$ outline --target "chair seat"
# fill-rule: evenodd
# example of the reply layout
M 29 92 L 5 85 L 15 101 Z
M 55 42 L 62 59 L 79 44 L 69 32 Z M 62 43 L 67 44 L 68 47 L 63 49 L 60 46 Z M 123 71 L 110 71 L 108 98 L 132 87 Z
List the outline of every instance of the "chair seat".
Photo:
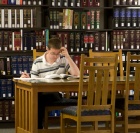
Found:
M 54 102 L 50 105 L 48 106 L 73 106 L 77 105 L 77 100 L 75 99 L 71 99 L 63 98 L 59 100 Z
M 111 114 L 110 110 L 82 110 L 81 113 L 82 116 L 86 116 L 97 115 L 110 115 Z M 68 106 L 70 107 L 63 108 L 61 112 L 67 114 L 74 115 L 72 116 L 77 116 L 77 106 Z

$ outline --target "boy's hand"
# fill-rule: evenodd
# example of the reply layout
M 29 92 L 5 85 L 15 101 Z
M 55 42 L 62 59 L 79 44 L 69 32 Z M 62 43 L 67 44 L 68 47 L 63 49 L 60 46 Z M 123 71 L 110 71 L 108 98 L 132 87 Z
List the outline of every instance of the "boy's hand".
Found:
M 62 47 L 61 50 L 61 54 L 67 58 L 68 56 L 69 58 L 69 54 L 66 48 L 64 47 Z
M 22 72 L 20 79 L 21 78 L 30 78 L 29 74 L 25 72 Z

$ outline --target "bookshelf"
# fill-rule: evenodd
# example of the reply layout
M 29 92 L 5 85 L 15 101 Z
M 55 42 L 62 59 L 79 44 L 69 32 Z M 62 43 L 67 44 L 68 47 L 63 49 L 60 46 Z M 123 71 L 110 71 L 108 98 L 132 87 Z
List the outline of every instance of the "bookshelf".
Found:
M 11 79 L 19 76 L 21 71 L 25 71 L 29 72 L 32 64 L 32 51 L 34 47 L 39 51 L 45 51 L 48 39 L 52 37 L 57 36 L 62 40 L 63 46 L 67 48 L 71 56 L 77 65 L 79 66 L 80 58 L 81 54 L 88 54 L 88 49 L 93 49 L 93 51 L 116 51 L 120 48 L 123 49 L 123 53 L 124 71 L 125 69 L 126 59 L 126 55 L 127 51 L 131 51 L 135 54 L 140 54 L 140 32 L 139 28 L 140 24 L 140 7 L 139 9 L 140 1 L 138 0 L 133 0 L 131 4 L 129 0 L 91 0 L 91 4 L 89 0 L 48 0 L 44 1 L 40 0 L 34 0 L 30 1 L 22 0 L 22 3 L 17 3 L 18 0 L 14 0 L 14 3 L 0 3 L 0 55 L 0 84 L 2 79 Z M 6 117 L 3 110 L 2 111 L 3 106 L 9 107 L 1 101 L 9 99 L 9 97 L 3 97 L 3 94 L 7 93 L 6 91 L 6 87 L 4 87 L 3 92 L 0 92 L 0 122 L 5 121 Z M 9 71 L 9 66 L 7 69 L 7 58 L 10 58 L 10 74 L 6 74 L 7 70 Z M 14 100 L 14 86 L 12 89 L 12 99 L 9 100 Z M 65 21 L 64 22 L 63 17 L 66 17 Z M 125 12 L 128 14 L 125 17 Z M 20 62 L 25 62 L 24 65 Z M 2 118 L 4 115 L 4 119 Z
M 90 2 L 89 0 L 83 1 L 85 0 L 75 0 L 77 1 L 71 0 L 70 1 L 64 0 L 62 3 L 62 0 L 56 2 L 55 0 L 50 0 L 52 1 L 48 1 L 49 9 L 48 9 L 50 21 L 50 28 L 49 30 L 50 34 L 50 38 L 55 36 L 59 37 L 62 41 L 62 45 L 67 48 L 71 56 L 78 66 L 79 66 L 80 58 L 80 54 L 83 53 L 88 55 L 88 53 L 89 49 L 93 49 L 93 51 L 106 51 L 110 50 L 111 41 L 112 23 L 113 5 L 113 1 L 107 0 L 93 0 Z
M 45 50 L 46 48 L 46 37 L 47 39 L 46 33 L 48 33 L 48 20 L 47 13 L 48 5 L 44 2 L 46 1 L 38 0 L 22 0 L 20 1 L 16 0 L 10 1 L 12 0 L 6 1 L 2 0 L 0 4 L 0 123 L 5 122 L 14 122 L 15 113 L 14 108 L 15 110 L 14 103 L 14 85 L 12 79 L 14 77 L 19 77 L 22 71 L 30 72 L 30 69 L 32 65 L 33 59 L 33 48 L 35 48 L 39 50 Z

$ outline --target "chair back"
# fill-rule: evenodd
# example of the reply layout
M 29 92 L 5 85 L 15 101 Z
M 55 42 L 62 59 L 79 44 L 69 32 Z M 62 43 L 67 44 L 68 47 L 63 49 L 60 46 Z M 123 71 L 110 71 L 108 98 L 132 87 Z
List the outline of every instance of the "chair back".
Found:
M 93 52 L 91 48 L 89 51 L 89 57 L 108 57 L 113 56 L 117 54 L 118 56 L 118 66 L 119 74 L 122 78 L 124 75 L 123 68 L 122 55 L 122 49 L 118 49 L 120 50 L 117 52 Z M 110 76 L 114 75 L 111 70 L 110 75 Z M 103 64 L 98 64 L 98 66 L 99 66 Z M 107 65 L 108 64 L 104 64 L 102 65 Z
M 38 57 L 43 55 L 45 53 L 43 52 L 37 52 L 36 49 L 33 49 L 33 61 Z
M 78 107 L 77 112 L 80 117 L 81 110 L 93 110 L 91 109 L 97 110 L 101 110 L 110 109 L 114 111 L 115 105 L 116 84 L 117 66 L 118 56 L 116 55 L 109 57 L 94 58 L 86 57 L 86 56 L 82 54 L 81 56 L 80 69 L 80 77 L 78 95 Z M 82 105 L 82 93 L 84 89 L 84 85 L 85 81 L 84 79 L 83 81 L 84 71 L 88 71 L 89 73 L 89 78 L 87 84 L 88 84 L 87 95 L 87 101 L 86 105 Z M 107 101 L 108 97 L 108 93 L 111 89 L 111 104 L 109 105 Z M 98 63 L 104 63 L 109 64 L 106 66 L 97 66 Z M 109 75 L 110 70 L 113 70 L 114 76 L 113 75 L 110 79 L 110 73 Z M 112 85 L 110 85 L 110 82 L 112 82 Z M 92 64 L 93 65 L 88 65 L 88 64 Z
M 128 110 L 128 107 L 133 107 L 131 106 L 127 106 L 130 104 L 134 104 L 132 105 L 139 104 L 140 104 L 140 61 L 139 63 L 140 59 L 140 55 L 133 55 L 129 52 L 127 52 L 127 59 L 126 74 L 126 78 L 125 91 L 126 89 L 125 101 L 126 105 L 125 103 L 125 109 Z M 132 96 L 134 97 L 130 97 L 130 93 L 132 89 L 134 95 Z M 135 86 L 131 87 L 131 83 L 133 79 L 134 81 L 134 85 Z M 130 75 L 133 73 L 133 74 L 131 77 Z M 139 109 L 140 111 L 140 106 Z M 136 111 L 136 108 L 135 109 Z

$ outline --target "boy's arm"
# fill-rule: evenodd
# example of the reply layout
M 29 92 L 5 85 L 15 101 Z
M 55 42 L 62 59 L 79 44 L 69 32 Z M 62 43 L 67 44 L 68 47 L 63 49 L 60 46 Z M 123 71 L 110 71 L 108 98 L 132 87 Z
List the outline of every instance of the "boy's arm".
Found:
M 61 54 L 64 55 L 67 60 L 70 67 L 70 74 L 75 76 L 79 76 L 80 72 L 79 73 L 79 68 L 77 66 L 73 61 L 69 54 L 68 53 L 67 49 L 63 47 L 61 48 L 61 52 L 62 50 Z

